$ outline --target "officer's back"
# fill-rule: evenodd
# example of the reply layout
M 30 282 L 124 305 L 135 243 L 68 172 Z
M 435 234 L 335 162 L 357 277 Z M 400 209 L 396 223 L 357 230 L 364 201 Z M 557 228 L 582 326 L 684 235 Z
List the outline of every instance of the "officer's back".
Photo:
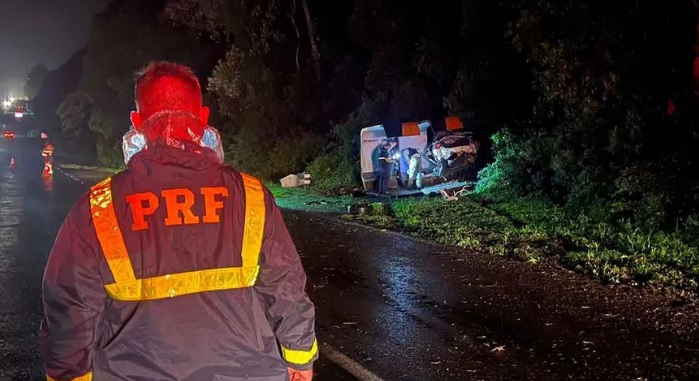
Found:
M 201 106 L 201 94 L 193 75 L 177 65 L 149 66 L 136 88 L 139 111 L 132 114 L 133 129 L 124 136 L 126 170 L 96 185 L 73 207 L 60 231 L 48 262 L 44 282 L 44 320 L 42 326 L 42 354 L 50 377 L 62 380 L 187 380 L 196 381 L 249 379 L 283 381 L 289 372 L 309 381 L 318 350 L 314 330 L 314 309 L 304 292 L 305 275 L 296 251 L 272 197 L 259 180 L 223 165 L 223 152 L 217 131 L 206 125 L 209 110 Z M 171 82 L 182 79 L 200 96 L 189 105 L 181 98 L 172 99 Z M 166 107 L 175 103 L 182 107 L 175 110 Z M 199 116 L 187 110 L 200 110 Z

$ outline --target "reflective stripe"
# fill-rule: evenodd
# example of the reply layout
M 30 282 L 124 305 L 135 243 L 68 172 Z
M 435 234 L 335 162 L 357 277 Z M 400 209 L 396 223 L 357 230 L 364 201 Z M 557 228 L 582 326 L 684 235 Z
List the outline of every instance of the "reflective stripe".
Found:
M 246 194 L 245 221 L 241 254 L 243 266 L 192 271 L 141 279 L 136 279 L 121 231 L 114 210 L 110 177 L 91 189 L 90 198 L 92 218 L 101 247 L 116 283 L 105 285 L 106 292 L 114 299 L 124 301 L 137 301 L 161 299 L 196 293 L 250 287 L 254 285 L 259 271 L 258 265 L 264 231 L 265 217 L 265 199 L 261 181 L 243 173 L 242 177 Z
M 88 373 L 82 376 L 68 380 L 64 380 L 67 381 L 92 381 L 93 379 L 93 373 L 91 372 Z M 60 381 L 58 380 L 53 378 L 47 375 L 47 381 Z
M 283 358 L 288 362 L 292 364 L 301 365 L 305 365 L 312 361 L 318 352 L 318 345 L 315 339 L 310 350 L 306 351 L 302 350 L 292 350 L 281 346 Z
M 244 234 L 242 244 L 242 263 L 243 267 L 253 267 L 258 266 L 259 256 L 261 248 L 264 231 L 265 219 L 265 205 L 264 194 L 261 182 L 257 179 L 249 175 L 241 173 L 245 189 L 246 200 Z
M 111 188 L 111 177 L 110 177 L 92 187 L 90 195 L 90 200 L 92 219 L 100 244 L 115 281 L 116 282 L 127 282 L 136 280 L 134 273 L 123 238 L 115 213 Z
M 105 286 L 108 294 L 114 299 L 125 301 L 139 301 L 160 299 L 209 291 L 226 290 L 254 286 L 260 267 L 229 267 L 180 273 L 111 284 Z

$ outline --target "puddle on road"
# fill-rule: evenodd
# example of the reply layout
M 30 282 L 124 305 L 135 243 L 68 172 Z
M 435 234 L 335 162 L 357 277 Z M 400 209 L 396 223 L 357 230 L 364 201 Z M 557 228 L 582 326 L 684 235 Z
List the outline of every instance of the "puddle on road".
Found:
M 54 192 L 54 187 L 53 176 L 49 176 L 51 177 L 43 177 L 42 181 L 43 189 L 46 192 Z
M 53 240 L 53 235 L 48 226 L 54 192 L 48 192 L 43 186 L 52 186 L 52 183 L 42 184 L 41 178 L 37 175 L 0 169 L 0 371 L 0 375 L 6 376 L 13 380 L 27 380 L 40 379 L 41 361 L 38 352 L 38 334 L 41 317 L 41 282 L 46 256 Z
M 4 172 L 4 175 L 0 181 L 0 298 L 3 302 L 0 308 L 0 316 L 4 322 L 8 315 L 15 315 L 16 307 L 13 295 L 13 287 L 7 287 L 13 283 L 16 278 L 17 267 L 15 261 L 16 257 L 16 253 L 20 248 L 19 229 L 19 225 L 23 216 L 23 198 L 14 175 Z

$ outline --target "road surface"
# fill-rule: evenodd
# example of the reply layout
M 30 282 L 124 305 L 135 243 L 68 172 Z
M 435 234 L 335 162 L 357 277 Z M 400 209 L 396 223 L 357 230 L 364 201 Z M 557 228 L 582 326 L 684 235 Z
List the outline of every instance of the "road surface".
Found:
M 602 286 L 583 277 L 548 265 L 531 265 L 436 246 L 397 235 L 339 222 L 335 218 L 300 212 L 285 212 L 286 219 L 309 274 L 309 292 L 317 308 L 317 324 L 322 355 L 316 367 L 318 380 L 353 380 L 341 366 L 367 380 L 564 380 L 699 379 L 699 336 L 697 332 L 697 306 L 679 304 L 657 294 L 624 287 Z M 28 169 L 32 149 L 3 141 L 0 145 L 0 302 L 0 380 L 44 380 L 37 350 L 37 334 L 40 317 L 40 280 L 46 258 L 59 225 L 72 204 L 93 180 L 82 184 L 58 173 L 49 183 L 39 177 L 41 164 Z M 17 171 L 11 172 L 6 165 L 12 155 L 19 156 Z

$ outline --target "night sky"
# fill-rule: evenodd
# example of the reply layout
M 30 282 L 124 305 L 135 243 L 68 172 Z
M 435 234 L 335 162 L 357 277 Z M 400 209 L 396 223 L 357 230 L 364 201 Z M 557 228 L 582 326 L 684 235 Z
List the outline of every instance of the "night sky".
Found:
M 50 69 L 58 67 L 74 52 L 83 46 L 87 39 L 87 34 L 92 16 L 103 9 L 110 0 L 0 0 L 0 95 L 9 92 L 20 94 L 27 73 L 34 64 L 42 63 Z

